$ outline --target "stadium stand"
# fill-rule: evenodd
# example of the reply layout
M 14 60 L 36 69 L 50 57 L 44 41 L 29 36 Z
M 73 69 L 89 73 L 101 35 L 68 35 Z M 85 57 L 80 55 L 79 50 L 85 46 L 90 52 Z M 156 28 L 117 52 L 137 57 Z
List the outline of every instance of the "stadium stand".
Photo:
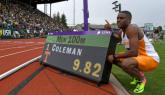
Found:
M 51 3 L 55 2 L 64 1 L 62 0 L 25 0 L 10 0 L 10 3 L 9 0 L 1 0 L 0 3 L 0 37 L 3 38 L 25 38 L 38 37 L 42 35 L 47 33 L 49 31 L 63 31 L 67 29 L 65 26 L 60 23 L 58 23 L 53 19 L 47 15 L 36 9 L 36 4 L 47 3 Z M 48 1 L 50 2 L 47 2 Z

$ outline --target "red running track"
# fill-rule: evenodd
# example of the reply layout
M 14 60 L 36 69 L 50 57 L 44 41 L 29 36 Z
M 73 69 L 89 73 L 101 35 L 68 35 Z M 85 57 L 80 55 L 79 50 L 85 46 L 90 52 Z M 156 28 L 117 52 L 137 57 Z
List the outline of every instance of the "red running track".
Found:
M 31 64 L 23 69 L 22 69 L 8 77 L 0 81 L 0 95 L 6 95 L 13 89 L 29 76 L 38 68 L 41 66 L 36 62 L 32 64 Z
M 1 45 L 0 50 L 0 74 L 1 74 L 13 68 L 18 66 L 27 61 L 32 59 L 33 58 L 38 56 L 41 55 L 44 42 L 44 39 L 29 39 L 25 40 L 23 39 L 21 40 L 6 40 L 0 41 L 0 47 Z M 6 44 L 3 43 L 7 42 L 6 43 Z
M 117 92 L 116 94 L 115 90 L 110 83 L 106 85 L 103 85 L 99 87 L 95 84 L 82 79 L 77 77 L 71 76 L 48 67 L 47 67 L 42 71 L 31 81 L 17 94 L 20 95 L 117 95 Z

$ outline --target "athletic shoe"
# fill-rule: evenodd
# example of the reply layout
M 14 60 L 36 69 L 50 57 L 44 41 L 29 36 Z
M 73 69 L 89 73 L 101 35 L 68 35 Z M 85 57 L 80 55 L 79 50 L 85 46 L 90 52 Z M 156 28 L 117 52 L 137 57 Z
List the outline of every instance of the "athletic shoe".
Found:
M 143 92 L 145 87 L 145 83 L 141 82 L 142 83 L 138 83 L 136 87 L 133 91 L 135 93 L 142 93 Z
M 133 78 L 133 80 L 129 83 L 132 85 L 136 85 L 139 81 L 135 78 Z

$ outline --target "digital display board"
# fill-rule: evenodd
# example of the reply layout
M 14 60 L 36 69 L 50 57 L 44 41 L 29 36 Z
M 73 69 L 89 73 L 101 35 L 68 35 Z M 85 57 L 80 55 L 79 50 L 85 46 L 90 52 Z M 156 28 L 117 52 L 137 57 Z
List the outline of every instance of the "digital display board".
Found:
M 113 46 L 112 49 L 110 51 L 110 48 L 112 41 L 110 43 L 111 37 L 111 31 L 89 31 L 82 35 L 81 32 L 72 34 L 67 33 L 69 34 L 62 33 L 64 34 L 59 34 L 49 33 L 49 34 L 46 41 L 41 59 L 41 62 L 44 64 L 52 66 L 70 73 L 76 75 L 80 76 L 87 79 L 98 82 L 104 82 L 108 83 L 111 70 L 111 64 L 106 62 L 108 61 L 106 59 L 108 53 L 110 53 L 114 52 L 115 47 L 114 49 L 115 44 L 111 45 Z

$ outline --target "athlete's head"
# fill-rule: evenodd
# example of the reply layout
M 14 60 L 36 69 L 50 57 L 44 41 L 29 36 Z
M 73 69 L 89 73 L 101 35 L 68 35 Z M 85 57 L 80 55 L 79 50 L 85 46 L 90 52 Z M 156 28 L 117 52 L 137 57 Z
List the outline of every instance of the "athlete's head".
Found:
M 117 24 L 119 28 L 127 28 L 127 27 L 131 22 L 132 16 L 130 12 L 128 11 L 122 11 L 118 13 L 117 20 Z

